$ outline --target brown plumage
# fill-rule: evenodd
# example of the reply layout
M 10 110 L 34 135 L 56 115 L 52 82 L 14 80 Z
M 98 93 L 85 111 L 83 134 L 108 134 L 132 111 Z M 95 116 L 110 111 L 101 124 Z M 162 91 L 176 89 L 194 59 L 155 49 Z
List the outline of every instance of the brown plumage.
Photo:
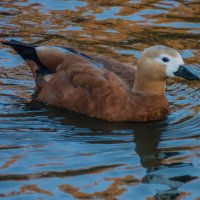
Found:
M 61 107 L 96 118 L 112 121 L 140 121 L 159 120 L 164 118 L 169 112 L 169 108 L 167 100 L 165 96 L 165 82 L 166 78 L 179 71 L 180 65 L 182 66 L 182 59 L 176 51 L 168 47 L 162 46 L 154 46 L 144 51 L 138 62 L 138 68 L 101 55 L 86 55 L 68 48 L 42 46 L 38 47 L 11 40 L 3 43 L 13 47 L 26 61 L 32 70 L 39 93 L 37 99 L 48 104 Z M 163 57 L 168 57 L 172 60 L 170 65 L 162 61 Z

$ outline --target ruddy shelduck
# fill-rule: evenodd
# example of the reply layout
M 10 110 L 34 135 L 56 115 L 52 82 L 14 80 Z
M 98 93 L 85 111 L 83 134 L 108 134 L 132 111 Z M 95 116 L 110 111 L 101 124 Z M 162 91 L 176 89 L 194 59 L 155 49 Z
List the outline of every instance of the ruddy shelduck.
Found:
M 28 64 L 31 68 L 38 91 L 37 101 L 38 100 L 47 104 L 61 107 L 75 112 L 84 114 L 91 117 L 111 121 L 143 121 L 160 120 L 166 117 L 169 112 L 169 107 L 168 102 L 165 96 L 166 80 L 168 78 L 178 76 L 190 80 L 199 80 L 199 77 L 190 72 L 184 65 L 181 55 L 175 50 L 166 46 L 160 45 L 153 46 L 145 49 L 138 61 L 137 67 L 122 63 L 114 59 L 101 55 L 87 55 L 74 50 L 70 48 L 43 46 L 36 46 L 31 44 L 27 44 L 13 40 L 3 42 L 3 44 L 10 45 Z

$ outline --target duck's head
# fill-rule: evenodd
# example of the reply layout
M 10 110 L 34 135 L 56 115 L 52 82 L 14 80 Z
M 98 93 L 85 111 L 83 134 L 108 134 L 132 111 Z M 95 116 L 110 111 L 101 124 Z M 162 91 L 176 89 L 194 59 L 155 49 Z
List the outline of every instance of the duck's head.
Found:
M 188 80 L 199 80 L 199 77 L 194 74 L 187 69 L 184 65 L 184 62 L 180 54 L 175 50 L 169 47 L 162 45 L 156 45 L 145 49 L 142 55 L 138 61 L 138 73 L 142 74 L 146 79 L 157 80 L 166 80 L 167 78 L 174 77 L 180 77 L 184 78 Z

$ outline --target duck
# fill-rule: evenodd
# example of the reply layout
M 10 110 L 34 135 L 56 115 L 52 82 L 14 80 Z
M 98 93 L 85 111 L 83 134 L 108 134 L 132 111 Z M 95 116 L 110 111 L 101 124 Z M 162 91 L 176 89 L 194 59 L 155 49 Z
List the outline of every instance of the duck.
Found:
M 141 122 L 159 120 L 166 118 L 170 111 L 169 104 L 165 95 L 166 85 L 166 80 L 169 78 L 180 77 L 188 80 L 199 81 L 199 77 L 187 69 L 179 52 L 174 49 L 164 45 L 156 45 L 146 48 L 142 53 L 137 62 L 137 67 L 121 62 L 116 59 L 104 55 L 90 54 L 86 54 L 67 47 L 36 45 L 24 43 L 14 40 L 2 41 L 2 44 L 11 46 L 26 62 L 32 71 L 38 93 L 37 100 L 46 104 L 59 107 L 98 119 L 110 121 L 132 121 Z

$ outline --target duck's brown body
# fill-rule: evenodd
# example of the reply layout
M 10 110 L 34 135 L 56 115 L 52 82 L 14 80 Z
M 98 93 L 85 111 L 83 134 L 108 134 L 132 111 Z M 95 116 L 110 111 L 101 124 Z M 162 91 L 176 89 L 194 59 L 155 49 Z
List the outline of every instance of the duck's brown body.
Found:
M 36 83 L 39 89 L 39 94 L 37 98 L 40 101 L 48 104 L 57 106 L 93 117 L 100 119 L 112 121 L 146 121 L 163 119 L 169 113 L 169 107 L 163 91 L 158 93 L 154 92 L 151 94 L 140 92 L 134 89 L 133 90 L 136 78 L 136 68 L 134 67 L 103 56 L 89 55 L 88 59 L 86 55 L 71 52 L 66 53 L 58 48 L 51 48 L 45 47 L 41 48 L 31 47 L 36 49 L 35 51 L 37 55 L 36 61 L 30 57 L 26 59 L 24 55 L 21 55 L 16 45 L 23 46 L 23 43 L 19 43 L 14 45 L 16 46 L 10 44 L 26 61 L 30 66 L 35 78 Z M 48 73 L 40 75 L 40 67 L 38 67 L 38 60 L 48 69 Z
M 38 99 L 39 100 L 48 104 L 66 108 L 67 109 L 88 115 L 88 116 L 111 121 L 142 121 L 157 120 L 161 119 L 167 115 L 169 111 L 167 100 L 164 95 L 146 95 L 133 92 L 133 87 L 135 72 L 136 72 L 135 68 L 129 67 L 120 63 L 121 68 L 117 65 L 111 65 L 114 63 L 107 63 L 101 58 L 105 68 L 98 68 L 82 58 L 78 57 L 75 55 L 67 55 L 62 64 L 57 67 L 56 73 L 52 76 L 51 80 L 42 84 Z

